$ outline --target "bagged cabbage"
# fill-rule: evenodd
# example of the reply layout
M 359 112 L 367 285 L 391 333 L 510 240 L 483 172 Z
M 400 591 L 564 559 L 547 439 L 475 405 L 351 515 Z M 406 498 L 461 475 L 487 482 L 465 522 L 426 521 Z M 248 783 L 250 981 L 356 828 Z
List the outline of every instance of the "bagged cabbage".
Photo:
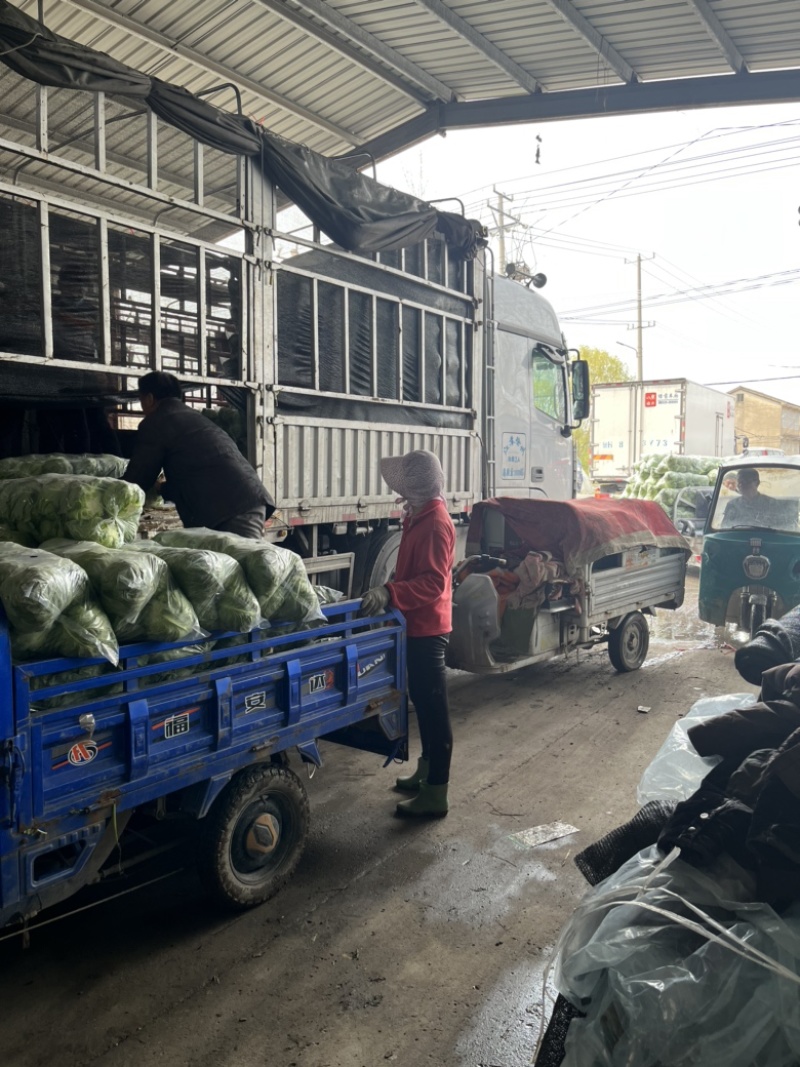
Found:
M 7 542 L 0 544 L 0 596 L 9 624 L 13 656 L 17 659 L 44 658 L 51 656 L 63 656 L 71 658 L 105 658 L 115 665 L 118 661 L 118 643 L 109 619 L 92 598 L 89 578 L 83 569 L 73 562 L 39 549 L 31 549 Z
M 263 617 L 258 599 L 248 584 L 240 564 L 231 556 L 221 552 L 198 548 L 171 547 L 152 541 L 143 541 L 132 546 L 139 552 L 153 554 L 165 562 L 175 582 L 191 603 L 196 612 L 201 627 L 210 632 L 246 632 L 258 627 Z
M 0 542 L 12 542 L 25 547 L 36 547 L 33 538 L 9 527 L 0 522 Z
M 120 642 L 149 641 L 169 642 L 200 637 L 203 633 L 192 605 L 173 581 L 166 563 L 157 556 L 129 549 L 109 549 L 92 542 L 55 539 L 45 543 L 46 550 L 72 561 L 84 570 L 88 576 L 95 596 L 107 614 Z
M 23 477 L 0 482 L 0 514 L 7 525 L 24 535 L 32 537 L 39 544 L 54 538 L 94 541 L 109 548 L 119 547 L 135 538 L 144 504 L 144 493 L 137 485 L 112 478 L 99 478 L 83 475 L 45 474 L 37 477 Z
M 35 476 L 52 473 L 87 475 L 102 477 L 121 478 L 129 462 L 123 458 L 108 454 L 72 454 L 50 453 L 0 459 L 0 480 L 15 478 Z
M 168 664 L 197 655 L 204 655 L 212 650 L 214 646 L 214 642 L 207 642 L 198 645 L 184 646 L 177 649 L 166 650 L 139 657 L 136 662 L 138 667 L 143 667 L 159 664 Z M 140 685 L 144 687 L 174 681 L 190 677 L 211 666 L 210 662 L 209 664 L 174 668 L 140 677 Z
M 313 586 L 318 599 L 321 605 L 337 603 L 345 599 L 346 594 L 340 590 L 321 585 Z
M 291 622 L 304 622 L 324 619 L 316 595 L 300 558 L 296 553 L 264 541 L 258 541 L 203 528 L 163 531 L 154 537 L 158 543 L 173 547 L 188 547 L 209 549 L 230 555 L 241 565 L 249 585 L 258 598 L 263 619 Z
M 43 455 L 30 455 L 0 459 L 0 480 L 36 476 L 51 473 L 73 474 L 72 466 L 64 455 L 58 454 L 47 454 Z
M 101 665 L 91 665 L 59 673 L 30 678 L 31 700 L 31 708 L 35 711 L 58 709 L 85 703 L 105 697 L 122 693 L 123 683 L 111 681 L 107 684 L 92 687 L 81 691 L 43 698 L 35 696 L 38 691 L 57 686 L 62 688 L 71 683 L 91 678 L 106 677 L 113 678 L 115 672 L 113 668 Z
M 129 461 L 127 459 L 110 454 L 75 454 L 64 457 L 70 462 L 73 474 L 120 479 L 124 474 Z

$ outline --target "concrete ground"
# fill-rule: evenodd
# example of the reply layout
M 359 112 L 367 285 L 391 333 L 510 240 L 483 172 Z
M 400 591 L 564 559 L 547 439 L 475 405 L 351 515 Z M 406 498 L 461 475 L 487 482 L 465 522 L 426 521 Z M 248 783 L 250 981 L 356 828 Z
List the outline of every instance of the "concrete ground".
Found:
M 8 1067 L 375 1067 L 383 1063 L 448 1067 L 523 1067 L 531 1061 L 542 1019 L 543 977 L 560 929 L 587 887 L 572 861 L 576 852 L 635 813 L 637 781 L 677 719 L 703 696 L 752 691 L 734 671 L 732 656 L 695 617 L 696 580 L 692 579 L 685 608 L 656 619 L 649 661 L 635 674 L 617 675 L 602 648 L 504 676 L 482 679 L 454 673 L 450 688 L 455 737 L 451 814 L 444 820 L 419 826 L 395 819 L 394 767 L 383 770 L 377 757 L 325 746 L 325 765 L 308 784 L 314 826 L 305 856 L 292 881 L 270 903 L 233 918 L 214 913 L 189 871 L 36 930 L 26 950 L 17 939 L 0 943 L 0 1047 Z M 539 847 L 528 847 L 510 835 L 559 820 L 579 831 Z

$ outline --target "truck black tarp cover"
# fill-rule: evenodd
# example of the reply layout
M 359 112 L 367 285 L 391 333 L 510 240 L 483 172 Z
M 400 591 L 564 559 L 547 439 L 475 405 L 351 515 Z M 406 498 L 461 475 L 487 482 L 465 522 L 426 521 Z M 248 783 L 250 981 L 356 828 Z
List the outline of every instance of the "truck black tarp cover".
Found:
M 479 222 L 436 209 L 428 203 L 384 185 L 352 169 L 349 164 L 324 157 L 308 148 L 269 133 L 248 118 L 222 111 L 183 89 L 143 74 L 102 53 L 59 36 L 4 0 L 0 0 L 0 60 L 23 77 L 44 85 L 140 99 L 162 119 L 201 142 L 223 152 L 258 157 L 263 171 L 329 238 L 351 251 L 370 252 L 400 248 L 421 242 L 436 230 L 444 235 L 452 252 L 464 259 L 472 258 L 483 244 L 483 228 Z

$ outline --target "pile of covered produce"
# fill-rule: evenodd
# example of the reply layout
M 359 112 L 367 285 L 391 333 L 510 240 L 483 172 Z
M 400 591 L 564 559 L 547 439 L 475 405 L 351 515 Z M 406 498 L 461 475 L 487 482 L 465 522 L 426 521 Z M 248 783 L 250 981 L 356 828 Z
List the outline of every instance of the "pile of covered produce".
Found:
M 108 617 L 93 597 L 90 581 L 85 571 L 73 561 L 39 549 L 27 548 L 4 541 L 0 546 L 0 598 L 8 620 L 13 657 L 20 660 L 58 656 L 73 658 L 104 658 L 115 665 L 118 661 L 118 641 Z
M 139 542 L 130 547 L 141 553 L 156 557 L 168 567 L 173 579 L 196 611 L 200 626 L 207 631 L 240 632 L 249 631 L 261 625 L 262 613 L 258 598 L 248 584 L 241 566 L 233 556 L 203 548 L 173 547 L 148 540 Z
M 62 474 L 90 475 L 96 477 L 122 478 L 129 460 L 114 455 L 106 454 L 72 454 L 50 453 L 0 459 L 0 480 L 36 476 L 53 473 Z
M 701 699 L 676 725 L 641 779 L 638 794 L 643 806 L 635 817 L 577 855 L 575 862 L 593 886 L 564 927 L 556 950 L 555 984 L 560 994 L 536 1067 L 662 1067 L 794 1067 L 800 1054 L 800 803 L 798 799 L 798 722 L 800 718 L 800 665 L 791 661 L 764 671 L 759 701 L 744 693 Z
M 136 536 L 144 502 L 144 494 L 138 486 L 116 478 L 53 473 L 34 476 L 7 479 L 0 482 L 0 520 L 7 529 L 10 539 L 39 545 L 53 538 L 63 538 L 94 541 L 112 549 L 132 541 Z
M 634 466 L 632 476 L 625 488 L 622 496 L 657 501 L 672 519 L 674 506 L 680 490 L 695 487 L 706 487 L 715 485 L 718 468 L 721 461 L 719 457 L 673 455 L 654 453 L 644 457 Z M 683 494 L 682 501 L 686 503 L 687 515 L 677 517 L 692 517 L 696 494 L 688 492 Z
M 169 531 L 157 534 L 155 540 L 165 546 L 212 550 L 229 555 L 240 564 L 250 587 L 257 596 L 263 618 L 267 620 L 276 619 L 285 622 L 306 622 L 322 619 L 319 601 L 299 556 L 293 552 L 267 542 L 253 540 L 204 528 Z
M 109 549 L 92 542 L 55 539 L 44 543 L 43 548 L 76 564 L 88 575 L 94 597 L 106 613 L 120 643 L 143 641 L 173 642 L 185 639 L 196 639 L 204 636 L 193 606 L 174 581 L 166 563 L 156 555 L 135 551 L 130 548 Z
M 154 649 L 136 661 L 141 668 L 162 663 L 172 679 L 199 668 L 173 670 L 171 660 L 205 655 L 222 641 L 236 645 L 242 638 L 219 638 L 223 634 L 246 635 L 267 626 L 274 632 L 294 632 L 323 619 L 320 604 L 334 596 L 319 596 L 309 580 L 300 556 L 281 547 L 204 529 L 163 532 L 157 540 L 136 540 L 146 497 L 140 488 L 120 479 L 127 461 L 111 456 L 49 455 L 0 460 L 0 604 L 7 617 L 14 661 L 30 661 L 56 657 L 106 659 L 106 666 L 87 665 L 72 672 L 75 681 L 102 677 L 112 683 L 121 645 L 143 642 L 197 642 L 174 650 Z M 47 688 L 48 677 L 38 679 L 32 688 Z M 160 675 L 142 677 L 141 684 L 152 684 Z M 59 698 L 53 695 L 42 706 L 56 706 Z M 101 694 L 94 688 L 86 696 Z

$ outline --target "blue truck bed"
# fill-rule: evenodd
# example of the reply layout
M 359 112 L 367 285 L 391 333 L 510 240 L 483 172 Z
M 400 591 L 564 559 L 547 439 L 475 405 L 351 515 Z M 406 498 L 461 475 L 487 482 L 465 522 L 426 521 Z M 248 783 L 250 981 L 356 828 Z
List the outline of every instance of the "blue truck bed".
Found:
M 240 644 L 210 651 L 187 644 L 126 646 L 122 649 L 119 669 L 111 675 L 65 680 L 65 673 L 103 664 L 99 661 L 57 659 L 12 667 L 7 629 L 0 622 L 0 926 L 33 915 L 94 880 L 134 812 L 157 803 L 190 819 L 214 823 L 207 868 L 233 867 L 233 895 L 217 886 L 217 895 L 235 906 L 246 906 L 271 896 L 297 864 L 307 828 L 290 824 L 304 821 L 302 783 L 286 768 L 288 751 L 295 748 L 306 762 L 321 764 L 317 741 L 324 738 L 374 752 L 386 758 L 406 758 L 405 627 L 401 614 L 391 611 L 372 626 L 357 617 L 359 601 L 324 606 L 325 622 L 308 632 L 271 636 L 267 630 L 239 637 Z M 143 664 L 146 658 L 169 650 L 178 656 L 173 662 Z

